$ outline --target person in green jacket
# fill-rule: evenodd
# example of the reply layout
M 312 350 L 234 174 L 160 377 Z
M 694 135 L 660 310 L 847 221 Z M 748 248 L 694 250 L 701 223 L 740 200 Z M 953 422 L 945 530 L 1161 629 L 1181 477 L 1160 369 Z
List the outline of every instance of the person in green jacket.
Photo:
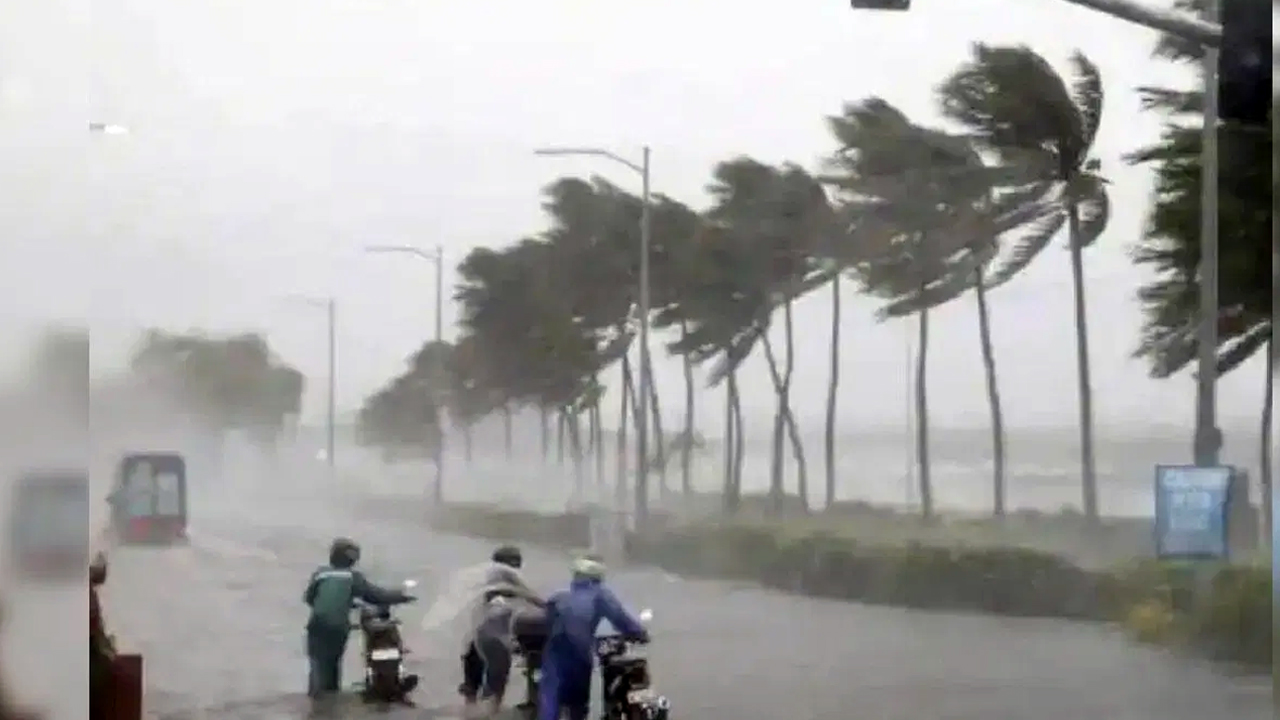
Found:
M 315 698 L 340 691 L 341 667 L 350 629 L 350 615 L 354 602 L 358 600 L 373 605 L 392 605 L 410 602 L 416 599 L 399 590 L 380 587 L 370 582 L 355 567 L 360 557 L 360 548 L 352 539 L 338 538 L 331 543 L 328 565 L 320 567 L 311 575 L 303 595 L 304 602 L 311 608 L 306 628 L 306 650 L 309 662 L 308 696 Z

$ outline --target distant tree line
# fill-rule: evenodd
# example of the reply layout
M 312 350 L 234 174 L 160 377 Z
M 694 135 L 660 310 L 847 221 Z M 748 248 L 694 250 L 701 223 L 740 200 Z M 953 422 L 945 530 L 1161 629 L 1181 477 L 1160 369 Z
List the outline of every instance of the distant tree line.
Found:
M 662 194 L 652 198 L 651 323 L 675 338 L 664 348 L 684 364 L 683 438 L 696 438 L 695 367 L 706 367 L 709 385 L 724 386 L 723 500 L 730 513 L 740 504 L 743 451 L 740 367 L 755 352 L 763 353 L 776 402 L 771 438 L 770 494 L 774 511 L 781 514 L 787 493 L 809 497 L 809 469 L 790 396 L 796 364 L 792 308 L 804 296 L 823 291 L 831 302 L 830 367 L 823 452 L 825 503 L 836 501 L 836 406 L 841 395 L 872 379 L 839 377 L 843 294 L 858 292 L 879 300 L 878 320 L 914 317 L 917 335 L 915 451 L 922 513 L 934 514 L 927 383 L 931 311 L 957 301 L 974 302 L 990 416 L 993 515 L 1006 514 L 1005 433 L 988 295 L 1022 274 L 1059 237 L 1067 247 L 1074 295 L 1071 307 L 1044 308 L 1045 316 L 1070 318 L 1076 341 L 1082 509 L 1091 519 L 1099 516 L 1084 272 L 1086 253 L 1106 232 L 1111 214 L 1108 183 L 1093 147 L 1103 116 L 1103 78 L 1083 54 L 1073 54 L 1065 76 L 1026 46 L 975 45 L 968 59 L 936 87 L 936 100 L 946 125 L 921 125 L 882 98 L 851 102 L 826 121 L 832 149 L 816 170 L 736 156 L 717 164 L 708 185 L 711 205 L 697 209 Z M 638 254 L 642 200 L 603 179 L 566 177 L 544 189 L 548 227 L 507 247 L 474 249 L 458 266 L 462 336 L 455 345 L 429 344 L 410 361 L 410 368 L 367 401 L 360 421 L 369 442 L 410 445 L 437 442 L 446 417 L 463 432 L 480 417 L 531 406 L 566 429 L 576 465 L 602 453 L 601 402 L 608 372 L 615 373 L 619 445 L 633 426 L 650 423 L 655 444 L 652 469 L 660 488 L 668 488 L 668 453 L 676 453 L 681 490 L 690 491 L 693 442 L 670 444 L 664 436 L 666 407 L 651 386 L 648 417 L 639 417 L 634 349 L 638 325 Z M 1183 370 L 1196 356 L 1199 241 L 1199 92 L 1145 87 L 1146 106 L 1169 120 L 1159 141 L 1130 155 L 1129 162 L 1152 165 L 1158 178 L 1146 232 L 1133 251 L 1134 261 L 1155 273 L 1139 293 L 1145 317 L 1135 353 L 1149 362 L 1156 378 Z M 1262 352 L 1275 368 L 1271 336 L 1271 134 L 1224 124 L 1219 371 L 1228 373 Z M 1165 37 L 1157 54 L 1176 62 L 1195 61 L 1193 49 Z M 783 476 L 787 452 L 795 464 L 794 486 Z M 1263 438 L 1270 436 L 1270 402 L 1263 402 Z M 628 482 L 627 464 L 619 462 L 616 483 Z M 1262 391 L 1271 398 L 1271 372 Z
M 243 431 L 262 444 L 274 446 L 290 420 L 298 416 L 306 381 L 301 372 L 275 357 L 264 338 L 255 334 L 214 335 L 197 333 L 181 334 L 155 330 L 146 332 L 137 343 L 126 372 L 93 380 L 90 365 L 90 335 L 82 329 L 54 328 L 44 333 L 33 352 L 28 375 L 34 386 L 87 411 L 94 394 L 109 388 L 142 401 L 144 394 L 163 399 L 174 409 L 192 416 L 217 431 Z

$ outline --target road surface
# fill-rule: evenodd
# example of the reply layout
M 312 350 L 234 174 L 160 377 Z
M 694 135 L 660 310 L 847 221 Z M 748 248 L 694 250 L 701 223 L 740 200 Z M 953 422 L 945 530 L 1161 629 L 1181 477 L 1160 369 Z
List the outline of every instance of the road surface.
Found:
M 1213 717 L 1259 720 L 1273 717 L 1269 679 L 1229 678 L 1209 666 L 1133 645 L 1106 627 L 1067 622 L 926 613 L 800 598 L 734 584 L 682 580 L 649 569 L 615 569 L 610 576 L 621 597 L 634 608 L 653 608 L 655 641 L 650 651 L 658 687 L 672 699 L 676 718 L 824 720 L 1202 720 Z M 452 572 L 486 557 L 491 548 L 483 542 L 434 534 L 401 512 L 397 518 L 357 512 L 333 490 L 314 487 L 273 487 L 194 494 L 194 546 L 178 550 L 117 550 L 113 555 L 106 617 L 123 645 L 146 653 L 149 713 L 168 718 L 289 718 L 305 716 L 305 703 L 298 695 L 306 673 L 300 631 L 304 618 L 299 596 L 307 573 L 323 559 L 330 536 L 349 533 L 363 543 L 368 571 L 387 582 L 414 576 L 430 587 Z M 418 669 L 426 674 L 420 697 L 425 709 L 404 717 L 456 716 L 457 659 L 453 648 L 413 648 L 425 656 Z M 527 569 L 534 583 L 549 588 L 565 581 L 565 558 L 557 553 L 529 551 Z M 405 609 L 409 644 L 414 647 L 413 626 L 425 608 Z

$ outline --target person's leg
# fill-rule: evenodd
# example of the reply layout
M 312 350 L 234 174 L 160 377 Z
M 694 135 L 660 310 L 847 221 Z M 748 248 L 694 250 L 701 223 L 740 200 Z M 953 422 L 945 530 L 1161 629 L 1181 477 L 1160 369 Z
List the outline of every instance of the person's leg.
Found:
M 342 679 L 342 667 L 349 634 L 344 628 L 343 630 L 334 634 L 333 641 L 332 672 L 331 677 L 332 683 L 331 687 L 333 692 L 340 692 Z
M 308 660 L 308 676 L 307 693 L 309 697 L 316 698 L 323 694 L 323 664 L 322 660 L 323 642 L 315 628 L 308 627 L 305 636 L 305 650 Z
M 484 665 L 483 682 L 479 696 L 486 703 L 489 714 L 495 712 L 501 707 L 509 678 L 512 661 L 510 650 L 501 640 L 490 637 L 477 638 L 476 646 Z
M 314 698 L 325 694 L 336 693 L 340 690 L 341 674 L 341 665 L 346 642 L 346 632 L 339 633 L 319 627 L 308 629 L 308 653 L 311 669 L 311 680 L 309 684 L 309 694 Z
M 474 704 L 481 690 L 483 683 L 484 664 L 477 651 L 474 641 L 468 647 L 466 652 L 462 657 L 463 682 L 459 688 L 460 693 L 463 697 L 465 704 L 470 705 Z
M 560 702 L 567 720 L 587 720 L 589 716 L 591 684 L 593 667 L 589 664 L 575 663 L 572 668 L 565 668 L 566 672 L 561 676 Z
M 553 655 L 544 655 L 541 680 L 539 688 L 537 720 L 559 720 L 561 707 L 560 689 L 560 674 L 557 660 Z

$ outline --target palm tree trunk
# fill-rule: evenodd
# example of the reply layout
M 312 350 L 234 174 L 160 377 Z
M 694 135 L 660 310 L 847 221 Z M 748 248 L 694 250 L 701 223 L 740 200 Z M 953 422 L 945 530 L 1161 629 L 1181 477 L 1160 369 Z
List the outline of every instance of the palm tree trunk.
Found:
M 836 431 L 838 390 L 840 377 L 839 357 L 841 312 L 840 277 L 838 272 L 832 279 L 831 305 L 830 364 L 824 439 L 825 484 L 824 508 L 830 510 L 835 503 L 836 491 L 835 436 Z
M 737 371 L 729 376 L 733 381 L 733 429 L 736 429 L 733 433 L 733 509 L 738 510 L 742 505 L 742 463 L 746 458 L 746 428 L 742 421 L 742 394 L 737 389 Z
M 723 510 L 726 515 L 732 515 L 736 510 L 736 505 L 733 501 L 734 455 L 734 439 L 736 432 L 733 410 L 734 386 L 734 376 L 731 372 L 726 379 L 723 449 L 723 455 L 724 469 L 721 501 Z
M 616 457 L 615 499 L 619 504 L 617 510 L 623 509 L 627 491 L 627 440 L 629 416 L 630 411 L 629 406 L 630 394 L 628 390 L 631 384 L 629 359 L 624 355 L 621 362 L 622 386 L 619 390 L 620 402 L 619 428 L 616 440 Z
M 929 324 L 929 311 L 925 309 L 919 312 L 918 323 L 918 350 L 915 374 L 916 393 L 915 406 L 917 419 L 916 438 L 916 452 L 919 477 L 919 488 L 922 516 L 926 519 L 934 518 L 934 508 L 931 479 L 927 390 L 927 371 Z
M 794 345 L 793 302 L 789 299 L 784 305 L 784 331 L 786 364 L 785 369 L 785 394 L 782 407 L 793 454 L 797 467 L 797 491 L 799 495 L 801 511 L 807 514 L 809 507 L 809 489 L 807 471 L 807 463 L 800 434 L 790 404 L 790 390 L 794 373 L 794 361 L 795 349 Z
M 683 372 L 685 387 L 685 409 L 684 442 L 681 448 L 681 492 L 686 499 L 692 495 L 691 480 L 691 468 L 693 444 L 693 439 L 696 431 L 695 414 L 695 392 L 692 360 L 687 352 L 682 357 Z M 687 336 L 687 324 L 682 318 L 681 323 L 681 340 Z
M 583 461 L 583 451 L 580 422 L 578 414 L 565 413 L 563 423 L 567 430 L 568 439 L 574 476 L 574 498 L 580 501 L 584 498 L 585 486 L 585 479 Z
M 555 431 L 556 439 L 556 459 L 557 465 L 563 466 L 565 458 L 565 431 L 566 417 L 564 409 L 556 412 L 556 427 Z
M 777 397 L 772 436 L 770 463 L 769 509 L 773 517 L 782 517 L 785 505 L 785 490 L 783 474 L 785 430 L 785 380 L 778 367 L 777 360 L 766 330 L 761 336 L 768 367 Z
M 545 407 L 539 407 L 541 454 L 543 465 L 547 461 L 549 454 L 550 434 L 548 412 Z
M 504 450 L 506 459 L 510 460 L 513 455 L 513 426 L 512 411 L 509 404 L 505 404 L 501 407 L 503 419 L 503 428 Z
M 665 501 L 669 491 L 667 481 L 668 477 L 667 468 L 666 448 L 661 410 L 655 382 L 653 382 L 652 359 L 648 359 L 650 366 L 648 373 L 649 381 L 648 386 L 649 403 L 653 422 L 653 461 L 649 467 L 656 467 L 658 478 L 659 500 Z
M 988 402 L 991 416 L 992 446 L 993 515 L 998 518 L 1006 516 L 1007 508 L 1005 465 L 1005 440 L 1001 402 L 998 387 L 996 367 L 984 278 L 983 268 L 979 267 L 976 271 L 975 294 L 978 310 L 980 341 L 985 377 Z
M 803 448 L 803 444 L 793 412 L 787 407 L 784 418 L 789 439 L 797 466 L 797 486 L 800 497 L 800 508 L 803 513 L 808 514 L 810 510 L 809 505 L 809 490 L 807 470 L 807 459 Z
M 588 450 L 594 462 L 595 485 L 599 488 L 604 487 L 604 458 L 602 450 L 601 416 L 598 396 L 596 400 L 588 409 Z
M 745 432 L 741 402 L 735 369 L 729 376 L 730 397 L 734 421 L 734 456 L 732 498 L 733 508 L 735 512 L 741 507 L 742 485 L 742 474 L 745 452 Z
M 1273 524 L 1275 520 L 1272 500 L 1273 496 L 1272 435 L 1274 416 L 1274 384 L 1277 368 L 1274 341 L 1274 333 L 1266 342 L 1266 374 L 1264 382 L 1263 403 L 1261 418 L 1260 471 L 1260 482 L 1262 490 L 1262 496 L 1265 538 L 1274 537 Z
M 1066 208 L 1068 216 L 1075 327 L 1077 352 L 1078 396 L 1080 416 L 1080 437 L 1083 511 L 1087 519 L 1095 522 L 1099 517 L 1099 508 L 1094 443 L 1091 375 L 1088 339 L 1088 321 L 1086 308 L 1079 210 L 1074 200 L 1069 200 Z

